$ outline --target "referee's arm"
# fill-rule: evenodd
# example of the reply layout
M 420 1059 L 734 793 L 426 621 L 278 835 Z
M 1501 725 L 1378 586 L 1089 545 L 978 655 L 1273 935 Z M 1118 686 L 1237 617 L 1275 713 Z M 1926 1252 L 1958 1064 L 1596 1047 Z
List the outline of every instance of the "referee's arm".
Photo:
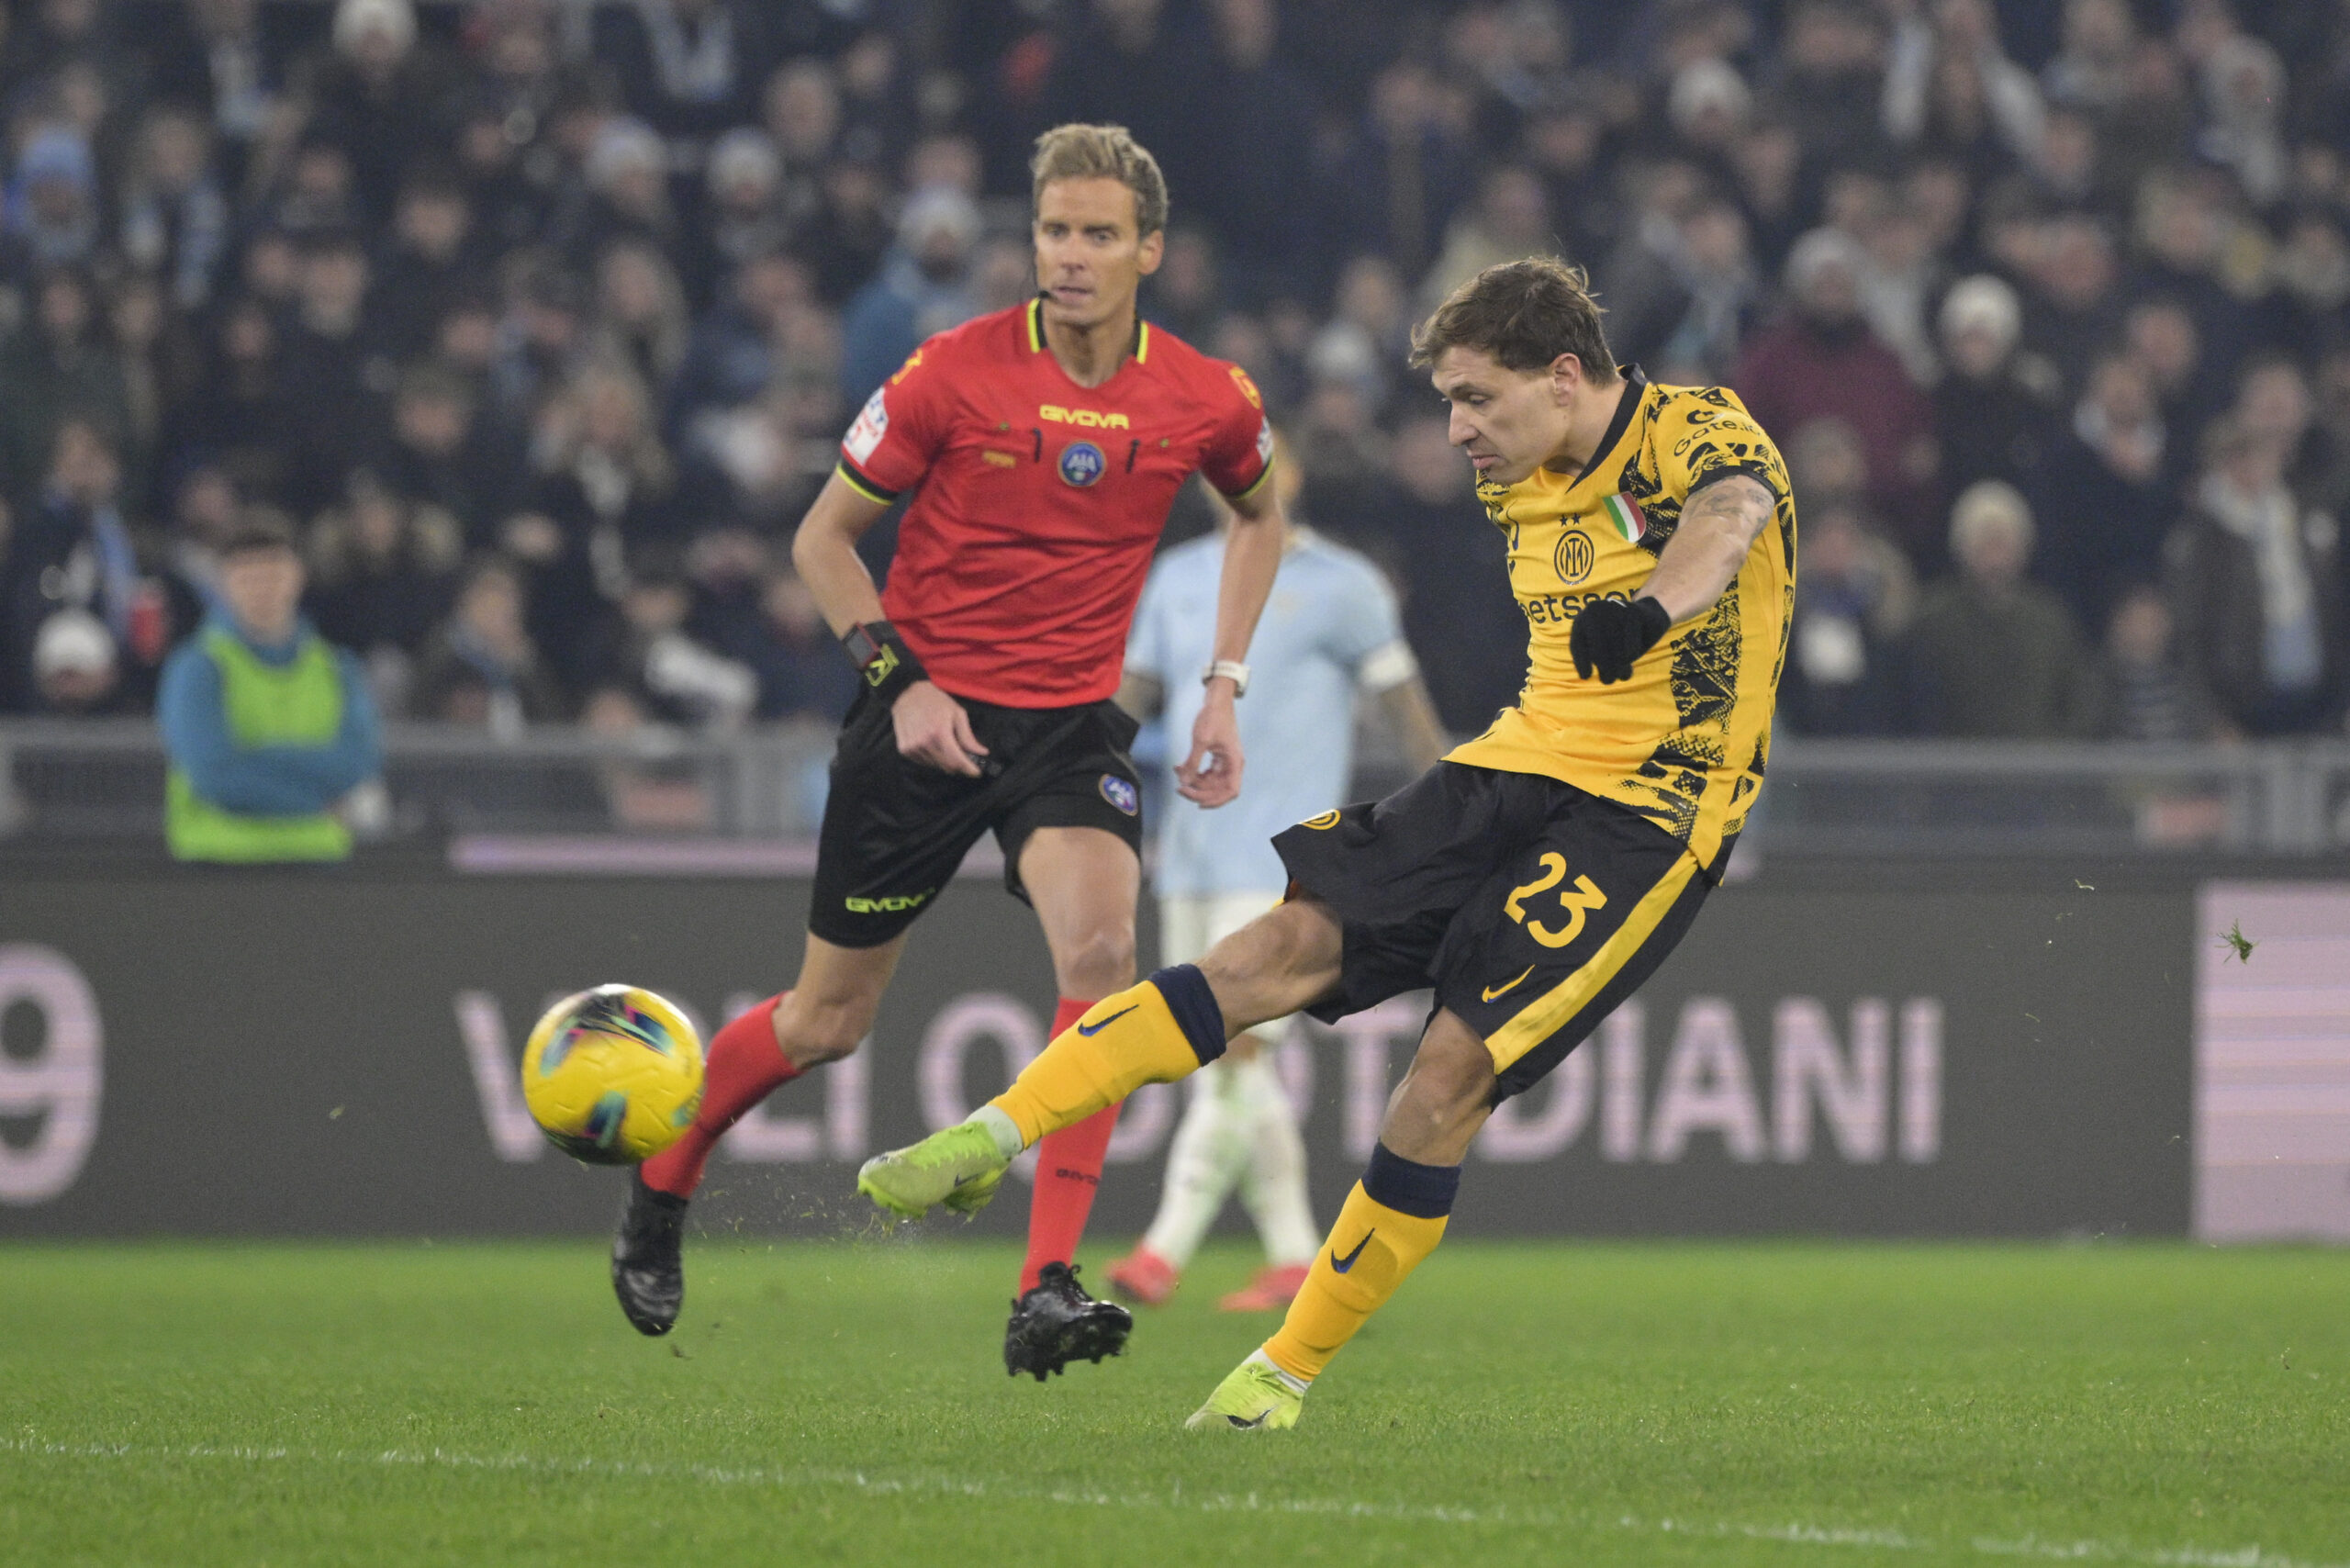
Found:
M 1226 498 L 1235 515 L 1226 537 L 1219 585 L 1213 660 L 1243 662 L 1280 566 L 1287 527 L 1276 484 L 1263 484 L 1244 496 Z M 1237 693 L 1231 679 L 1217 678 L 1206 682 L 1206 699 L 1194 726 L 1190 754 L 1176 769 L 1179 794 L 1210 809 L 1228 802 L 1239 793 L 1244 765 L 1234 703 Z
M 854 627 L 887 619 L 872 577 L 856 548 L 858 541 L 890 508 L 859 491 L 836 468 L 804 516 L 791 545 L 792 563 L 835 635 L 845 636 Z M 901 754 L 912 760 L 965 777 L 979 777 L 987 748 L 976 740 L 967 711 L 951 696 L 925 679 L 901 691 L 890 711 Z
M 857 543 L 888 510 L 888 503 L 878 502 L 852 487 L 835 469 L 803 518 L 791 543 L 791 562 L 835 636 L 845 636 L 853 627 L 886 619 L 870 573 L 856 550 Z

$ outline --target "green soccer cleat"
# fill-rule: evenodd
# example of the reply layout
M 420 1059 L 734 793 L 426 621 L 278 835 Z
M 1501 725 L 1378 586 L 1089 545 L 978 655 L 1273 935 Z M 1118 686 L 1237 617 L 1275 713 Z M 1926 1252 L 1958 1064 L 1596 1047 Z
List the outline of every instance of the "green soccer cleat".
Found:
M 1259 1350 L 1246 1360 L 1217 1386 L 1205 1404 L 1184 1422 L 1187 1429 L 1258 1431 L 1292 1428 L 1300 1417 L 1304 1395 Z
M 860 1170 L 856 1190 L 887 1212 L 905 1219 L 920 1219 L 932 1206 L 941 1204 L 959 1214 L 975 1214 L 994 1195 L 1009 1162 L 998 1148 L 994 1135 L 984 1126 L 967 1123 L 940 1130 L 917 1144 L 873 1157 Z

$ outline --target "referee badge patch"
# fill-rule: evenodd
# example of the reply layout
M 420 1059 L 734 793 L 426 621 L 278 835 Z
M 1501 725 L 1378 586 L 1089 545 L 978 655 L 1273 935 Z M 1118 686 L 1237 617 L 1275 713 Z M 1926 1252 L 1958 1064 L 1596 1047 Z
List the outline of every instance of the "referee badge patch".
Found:
M 1063 449 L 1058 461 L 1058 473 L 1063 481 L 1076 487 L 1090 487 L 1102 477 L 1106 469 L 1106 460 L 1101 448 L 1091 442 L 1080 441 Z
M 885 386 L 873 392 L 845 437 L 844 446 L 852 460 L 859 464 L 868 461 L 885 435 L 889 422 Z
M 1122 813 L 1131 816 L 1138 815 L 1139 800 L 1136 787 L 1133 782 L 1115 775 L 1104 774 L 1100 780 L 1099 790 L 1104 800 Z

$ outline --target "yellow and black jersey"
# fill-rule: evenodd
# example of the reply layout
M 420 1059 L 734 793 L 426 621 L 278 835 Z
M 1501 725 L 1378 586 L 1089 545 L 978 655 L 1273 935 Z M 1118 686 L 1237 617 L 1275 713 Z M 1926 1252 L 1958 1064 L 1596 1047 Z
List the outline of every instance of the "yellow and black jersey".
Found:
M 1627 367 L 1628 394 L 1591 463 L 1578 476 L 1540 469 L 1516 485 L 1479 484 L 1480 500 L 1508 539 L 1511 588 L 1529 624 L 1529 675 L 1518 700 L 1482 735 L 1453 750 L 1448 760 L 1497 770 L 1544 775 L 1633 809 L 1684 842 L 1710 879 L 1717 877 L 1764 776 L 1772 717 L 1790 627 L 1795 577 L 1796 512 L 1782 456 L 1733 393 L 1722 388 L 1650 385 L 1637 367 Z M 1759 479 L 1776 498 L 1775 523 L 1762 532 L 1731 585 L 1710 611 L 1673 628 L 1636 664 L 1630 680 L 1611 685 L 1577 677 L 1569 650 L 1570 631 L 1580 606 L 1595 599 L 1628 599 L 1644 585 L 1695 491 L 1734 474 Z

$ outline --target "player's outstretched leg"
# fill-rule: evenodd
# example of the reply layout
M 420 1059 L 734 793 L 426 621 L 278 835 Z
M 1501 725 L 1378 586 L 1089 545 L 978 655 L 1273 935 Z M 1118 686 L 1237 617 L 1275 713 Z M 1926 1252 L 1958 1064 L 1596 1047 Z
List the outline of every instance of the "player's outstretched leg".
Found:
M 1194 1430 L 1267 1430 L 1294 1426 L 1309 1386 L 1352 1336 L 1438 1245 L 1451 1211 L 1468 1144 L 1490 1114 L 1495 1078 L 1484 1044 L 1449 1010 L 1435 1018 L 1390 1108 L 1366 1171 L 1347 1200 L 1279 1331 L 1223 1382 L 1185 1425 Z M 1394 1142 L 1404 1142 L 1420 1159 L 1396 1152 Z
M 774 1014 L 789 991 L 759 1002 L 713 1035 L 708 1050 L 703 1097 L 693 1125 L 675 1146 L 642 1164 L 632 1179 L 630 1195 L 614 1240 L 611 1260 L 612 1286 L 625 1316 L 639 1331 L 651 1337 L 668 1333 L 680 1313 L 684 1290 L 682 1251 L 684 1215 L 717 1140 L 745 1113 L 800 1070 L 782 1054 L 775 1031 Z
M 1007 1091 L 963 1122 L 911 1146 L 869 1159 L 860 1170 L 856 1188 L 881 1208 L 912 1219 L 941 1204 L 968 1211 L 982 1206 L 1012 1159 L 1045 1135 L 1115 1103 L 1146 1083 L 1176 1081 L 1221 1056 L 1227 1042 L 1221 1007 L 1198 967 L 1185 965 L 1160 970 L 1140 984 L 1104 998 L 1048 1046 Z

